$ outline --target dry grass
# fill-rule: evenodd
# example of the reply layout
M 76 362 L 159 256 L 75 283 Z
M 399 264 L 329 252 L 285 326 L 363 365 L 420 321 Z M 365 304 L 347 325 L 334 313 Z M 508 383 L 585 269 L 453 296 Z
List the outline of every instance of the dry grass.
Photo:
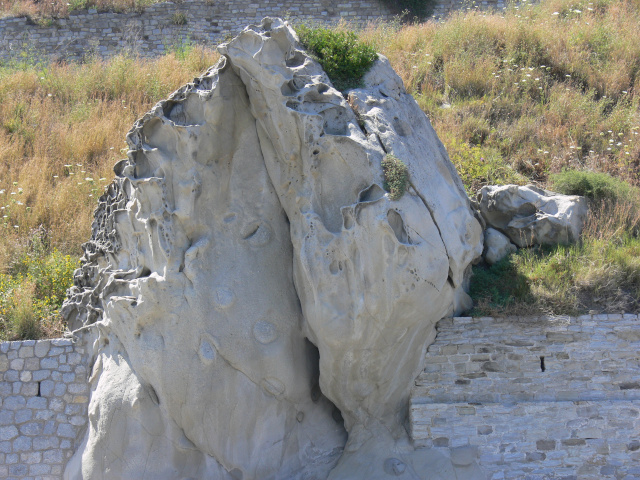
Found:
M 480 149 L 480 157 L 486 158 L 499 153 L 500 160 L 531 180 L 544 182 L 549 174 L 567 168 L 592 169 L 606 172 L 640 185 L 640 142 L 637 135 L 640 125 L 640 44 L 637 40 L 640 29 L 640 0 L 600 0 L 594 1 L 547 0 L 538 5 L 513 8 L 501 15 L 476 12 L 460 13 L 439 24 L 430 22 L 400 28 L 383 24 L 373 26 L 362 33 L 361 37 L 376 44 L 381 52 L 386 55 L 431 119 L 440 137 L 448 148 L 461 141 Z
M 45 23 L 52 18 L 63 18 L 68 16 L 70 12 L 77 10 L 92 8 L 102 11 L 124 12 L 137 11 L 141 11 L 146 7 L 158 2 L 158 0 L 56 0 L 49 1 L 35 0 L 0 0 L 0 17 L 13 16 L 25 16 L 41 23 Z
M 131 125 L 155 103 L 215 63 L 218 55 L 211 50 L 190 48 L 155 60 L 145 60 L 124 56 L 107 61 L 95 60 L 83 65 L 14 65 L 0 69 L 0 338 L 20 338 L 31 335 L 59 335 L 63 326 L 56 311 L 63 299 L 58 293 L 54 299 L 50 291 L 62 292 L 69 287 L 73 268 L 69 263 L 69 255 L 79 258 L 81 244 L 88 239 L 96 201 L 113 177 L 113 164 L 126 155 L 125 136 Z M 33 244 L 42 246 L 33 251 Z
M 215 62 L 217 55 L 213 51 L 193 49 L 183 58 L 170 55 L 151 61 L 121 56 L 107 62 L 96 60 L 84 65 L 56 65 L 28 67 L 20 70 L 0 68 L 0 196 L 1 212 L 0 265 L 5 269 L 20 238 L 28 237 L 32 229 L 42 226 L 49 232 L 51 245 L 63 251 L 79 253 L 79 245 L 89 237 L 91 219 L 96 200 L 113 176 L 112 168 L 116 161 L 124 157 L 125 135 L 135 120 L 161 99 Z

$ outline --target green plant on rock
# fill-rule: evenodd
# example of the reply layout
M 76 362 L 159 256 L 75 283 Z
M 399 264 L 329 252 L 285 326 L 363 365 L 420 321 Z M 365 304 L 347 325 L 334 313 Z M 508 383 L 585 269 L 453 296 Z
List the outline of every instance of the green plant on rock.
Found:
M 408 169 L 405 163 L 393 155 L 388 154 L 384 158 L 381 164 L 383 169 L 384 179 L 383 188 L 390 193 L 390 200 L 398 200 L 402 197 L 406 190 L 408 181 Z
M 336 89 L 343 91 L 361 86 L 363 77 L 377 59 L 377 53 L 372 45 L 360 41 L 354 32 L 341 29 L 314 28 L 304 25 L 299 25 L 296 30 L 301 42 L 310 52 L 321 65 L 333 83 Z

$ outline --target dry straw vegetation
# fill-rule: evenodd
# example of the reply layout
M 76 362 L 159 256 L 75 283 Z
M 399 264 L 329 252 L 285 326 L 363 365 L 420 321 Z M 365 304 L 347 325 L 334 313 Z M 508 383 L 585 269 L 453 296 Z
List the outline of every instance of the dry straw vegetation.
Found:
M 68 16 L 70 12 L 83 9 L 95 9 L 99 11 L 128 12 L 133 11 L 140 12 L 146 7 L 158 2 L 158 0 L 47 0 L 0 0 L 0 17 L 13 16 L 26 16 L 37 22 L 45 25 L 53 18 L 63 18 Z
M 470 194 L 486 183 L 534 183 L 569 193 L 581 193 L 591 196 L 592 212 L 580 245 L 524 250 L 490 269 L 478 265 L 472 285 L 478 313 L 503 314 L 541 313 L 568 314 L 590 311 L 637 311 L 640 306 L 640 196 L 636 187 L 640 184 L 640 41 L 640 0 L 610 1 L 546 0 L 537 6 L 523 6 L 495 14 L 462 12 L 441 23 L 374 25 L 359 33 L 359 37 L 387 56 L 430 119 L 446 146 Z M 207 50 L 188 49 L 152 61 L 125 56 L 78 65 L 15 64 L 0 66 L 0 300 L 0 339 L 57 333 L 62 326 L 56 318 L 62 292 L 70 283 L 82 242 L 89 237 L 91 216 L 96 200 L 113 176 L 112 165 L 122 157 L 126 130 L 151 106 L 215 62 L 216 54 Z
M 112 166 L 126 153 L 125 136 L 131 125 L 155 103 L 217 61 L 217 54 L 209 50 L 190 48 L 152 61 L 121 55 L 108 61 L 95 59 L 82 65 L 70 64 L 13 64 L 0 67 L 0 339 L 33 337 L 32 319 L 44 319 L 44 334 L 57 332 L 61 327 L 56 317 L 66 289 L 71 285 L 73 272 L 81 252 L 80 245 L 89 238 L 92 213 L 98 198 L 113 177 Z

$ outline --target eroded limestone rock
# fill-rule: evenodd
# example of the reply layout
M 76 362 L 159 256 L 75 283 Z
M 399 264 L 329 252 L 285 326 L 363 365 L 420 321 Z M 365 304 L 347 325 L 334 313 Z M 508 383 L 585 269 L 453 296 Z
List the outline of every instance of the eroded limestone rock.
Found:
M 136 123 L 128 135 L 129 157 L 116 165 L 116 178 L 100 204 L 82 267 L 63 310 L 71 326 L 94 332 L 96 360 L 90 409 L 93 416 L 85 443 L 66 470 L 67 478 L 123 478 L 145 472 L 152 478 L 206 477 L 226 479 L 320 479 L 447 478 L 423 468 L 429 456 L 413 449 L 405 428 L 409 390 L 422 365 L 425 349 L 435 336 L 434 323 L 470 305 L 465 290 L 470 264 L 482 252 L 482 231 L 470 208 L 459 178 L 428 121 L 383 56 L 366 76 L 363 88 L 350 91 L 347 98 L 333 88 L 322 68 L 299 46 L 294 31 L 279 19 L 266 19 L 219 48 L 223 56 L 215 67 L 159 104 Z M 408 166 L 410 186 L 403 198 L 393 202 L 384 191 L 381 162 L 386 152 L 397 156 Z M 455 469 L 449 459 L 437 457 L 446 472 Z M 110 439 L 130 435 L 126 443 Z
M 588 211 L 587 203 L 585 197 L 563 195 L 541 189 L 531 185 L 523 186 L 506 185 L 502 186 L 484 186 L 477 194 L 477 205 L 488 226 L 498 230 L 506 235 L 519 247 L 527 247 L 537 244 L 567 244 L 577 241 L 582 230 Z
M 510 241 L 508 237 L 493 228 L 489 227 L 484 231 L 484 249 L 483 256 L 486 262 L 491 265 L 495 264 L 508 255 L 517 251 L 517 247 Z

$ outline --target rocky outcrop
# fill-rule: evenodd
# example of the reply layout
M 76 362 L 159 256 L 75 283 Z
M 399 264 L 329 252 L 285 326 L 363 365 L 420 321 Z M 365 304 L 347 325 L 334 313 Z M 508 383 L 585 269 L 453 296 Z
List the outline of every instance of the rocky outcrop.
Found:
M 519 247 L 527 247 L 537 244 L 567 244 L 577 241 L 582 230 L 588 211 L 587 203 L 585 197 L 563 195 L 541 189 L 531 185 L 523 186 L 506 185 L 502 186 L 485 186 L 477 194 L 477 206 L 487 225 L 503 233 Z
M 66 478 L 169 478 L 186 477 L 232 479 L 382 479 L 404 474 L 409 478 L 446 478 L 459 467 L 441 455 L 414 451 L 405 428 L 410 387 L 420 371 L 426 346 L 435 338 L 434 322 L 470 306 L 465 289 L 470 265 L 482 252 L 482 232 L 454 169 L 428 121 L 383 56 L 365 77 L 363 87 L 344 95 L 334 89 L 321 67 L 299 46 L 293 29 L 278 19 L 267 19 L 220 47 L 221 62 L 147 113 L 128 134 L 129 155 L 115 167 L 116 178 L 97 210 L 93 234 L 64 312 L 71 326 L 92 332 L 94 359 L 88 429 L 84 444 L 67 467 Z M 408 191 L 396 201 L 385 192 L 381 163 L 387 153 L 401 159 L 408 168 Z

